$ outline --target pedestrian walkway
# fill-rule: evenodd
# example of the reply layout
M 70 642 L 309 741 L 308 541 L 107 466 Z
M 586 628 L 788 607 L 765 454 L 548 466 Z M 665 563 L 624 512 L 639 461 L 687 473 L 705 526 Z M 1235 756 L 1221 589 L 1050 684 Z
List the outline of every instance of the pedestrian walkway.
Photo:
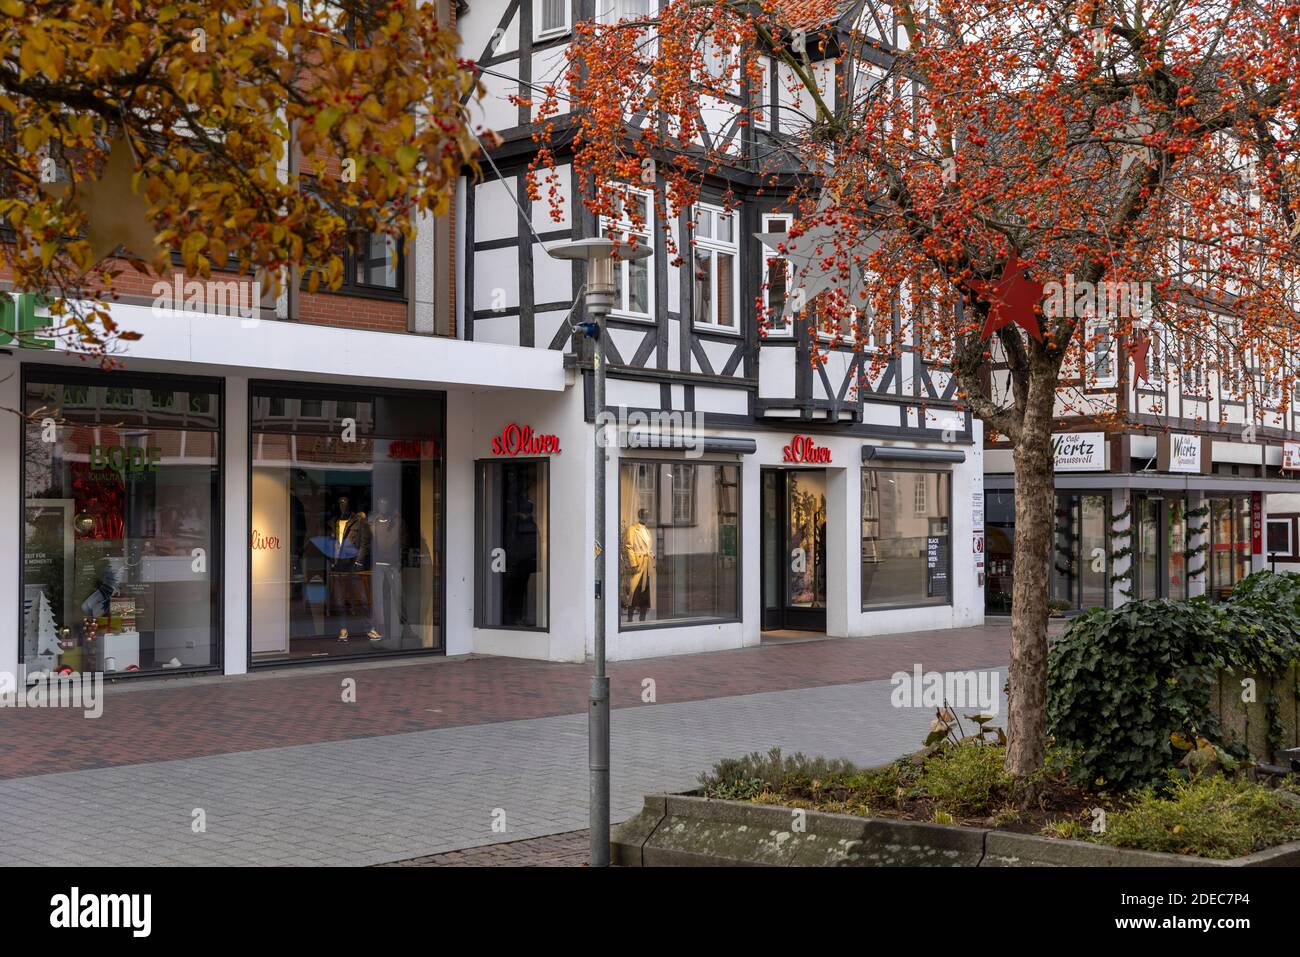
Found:
M 0 779 L 258 750 L 586 712 L 590 664 L 562 664 L 519 659 L 465 656 L 379 666 L 376 662 L 318 668 L 285 669 L 277 673 L 196 681 L 179 679 L 109 688 L 101 718 L 87 721 L 79 711 L 0 709 Z M 653 681 L 654 701 L 662 704 L 864 681 L 886 677 L 920 662 L 927 671 L 1003 664 L 1008 660 L 1009 632 L 1005 624 L 955 630 L 916 632 L 901 635 L 764 645 L 750 649 L 612 663 L 610 670 L 613 708 L 641 707 L 647 678 Z M 355 702 L 345 700 L 346 680 L 355 681 Z
M 149 763 L 21 777 L 0 782 L 0 865 L 371 865 L 428 856 L 471 847 L 574 831 L 588 823 L 586 714 L 570 714 Z M 933 714 L 928 709 L 898 709 L 890 704 L 891 682 L 881 680 L 623 708 L 612 714 L 611 820 L 618 822 L 638 811 L 647 792 L 691 789 L 717 759 L 781 746 L 786 751 L 844 757 L 861 764 L 879 764 L 920 747 Z

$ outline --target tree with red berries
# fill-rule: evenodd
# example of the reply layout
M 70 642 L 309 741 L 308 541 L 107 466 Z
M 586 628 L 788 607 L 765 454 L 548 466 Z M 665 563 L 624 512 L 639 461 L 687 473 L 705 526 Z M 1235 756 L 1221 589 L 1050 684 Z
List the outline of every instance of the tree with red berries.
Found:
M 835 282 L 800 308 L 805 319 L 836 330 L 859 345 L 889 343 L 871 354 L 873 368 L 908 350 L 943 363 L 957 377 L 961 401 L 1013 448 L 1016 528 L 1007 770 L 1025 776 L 1044 765 L 1049 567 L 1054 511 L 1052 426 L 1072 400 L 1104 414 L 1087 392 L 1088 316 L 1103 314 L 1063 290 L 1151 288 L 1152 304 L 1106 312 L 1109 330 L 1141 364 L 1151 330 L 1157 326 L 1191 358 L 1202 348 L 1231 351 L 1274 381 L 1293 377 L 1284 357 L 1295 346 L 1300 200 L 1296 135 L 1300 97 L 1300 9 L 1282 0 L 897 0 L 893 4 L 826 0 L 664 0 L 651 17 L 578 27 L 564 82 L 546 93 L 538 189 L 558 154 L 567 155 L 591 185 L 583 201 L 599 215 L 613 210 L 621 189 L 652 162 L 662 174 L 655 201 L 662 211 L 693 203 L 706 176 L 722 168 L 743 170 L 783 199 L 798 220 L 784 247 Z M 774 130 L 763 99 L 767 59 L 778 64 L 787 121 Z M 741 135 L 701 135 L 701 116 L 726 114 L 727 93 L 738 90 L 749 100 L 727 120 Z M 901 314 L 902 336 L 893 335 L 893 310 Z

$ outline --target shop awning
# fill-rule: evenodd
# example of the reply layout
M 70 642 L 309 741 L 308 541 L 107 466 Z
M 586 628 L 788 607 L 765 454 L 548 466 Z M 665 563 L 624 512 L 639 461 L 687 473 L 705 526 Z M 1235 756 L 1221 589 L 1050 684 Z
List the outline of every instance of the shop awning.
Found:
M 965 452 L 961 450 L 864 445 L 862 449 L 862 462 L 890 461 L 939 463 L 959 463 L 965 461 Z
M 626 449 L 645 449 L 682 451 L 693 450 L 709 453 L 741 454 L 754 454 L 757 450 L 756 440 L 751 438 L 717 436 L 703 437 L 670 432 L 666 433 L 635 431 L 620 432 L 619 441 L 620 447 Z

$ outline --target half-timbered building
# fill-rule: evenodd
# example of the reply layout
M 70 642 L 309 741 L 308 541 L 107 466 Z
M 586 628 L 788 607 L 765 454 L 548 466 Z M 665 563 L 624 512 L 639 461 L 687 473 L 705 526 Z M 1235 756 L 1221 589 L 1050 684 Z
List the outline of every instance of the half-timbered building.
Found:
M 630 183 L 624 195 L 645 214 L 599 218 L 584 208 L 579 180 L 559 153 L 554 177 L 531 197 L 525 175 L 536 154 L 536 104 L 562 74 L 575 20 L 646 16 L 655 0 L 467 0 L 458 17 L 464 56 L 475 60 L 488 95 L 476 107 L 480 123 L 501 137 L 478 179 L 465 178 L 459 201 L 461 329 L 465 338 L 563 355 L 574 384 L 564 395 L 521 399 L 502 393 L 475 405 L 474 457 L 491 458 L 490 440 L 512 426 L 563 435 L 563 452 L 541 461 L 549 491 L 551 576 L 548 626 L 526 630 L 484 622 L 475 632 L 475 650 L 563 659 L 582 657 L 590 640 L 593 542 L 608 558 L 606 581 L 619 583 L 618 600 L 608 602 L 609 657 L 624 658 L 757 644 L 763 634 L 788 629 L 854 636 L 979 623 L 984 609 L 977 540 L 982 530 L 983 443 L 979 424 L 957 406 L 952 375 L 908 344 L 880 364 L 831 330 L 824 334 L 801 320 L 761 329 L 760 302 L 785 290 L 785 267 L 757 236 L 788 231 L 793 223 L 779 196 L 761 189 L 755 159 L 774 138 L 806 121 L 784 65 L 759 53 L 763 83 L 739 82 L 731 95 L 704 104 L 701 137 L 730 144 L 736 161 L 708 176 L 700 202 L 658 223 L 649 195 Z M 632 228 L 644 222 L 638 239 L 654 248 L 649 260 L 620 263 L 618 300 L 604 332 L 608 380 L 606 408 L 594 408 L 590 353 L 575 328 L 582 315 L 583 268 L 548 256 L 550 246 Z M 606 417 L 618 424 L 619 442 L 609 450 L 609 527 L 595 529 L 590 494 L 596 423 Z M 886 62 L 897 32 L 885 5 L 868 5 L 860 25 L 879 40 L 871 55 Z M 834 24 L 815 70 L 832 99 L 839 84 Z M 508 465 L 497 480 L 505 488 L 536 489 L 537 458 Z M 521 492 L 496 507 L 514 513 L 533 492 Z M 480 554 L 476 576 L 499 544 L 495 537 Z M 684 449 L 681 430 L 701 441 Z M 479 466 L 501 473 L 499 461 Z M 738 122 L 747 107 L 754 122 Z

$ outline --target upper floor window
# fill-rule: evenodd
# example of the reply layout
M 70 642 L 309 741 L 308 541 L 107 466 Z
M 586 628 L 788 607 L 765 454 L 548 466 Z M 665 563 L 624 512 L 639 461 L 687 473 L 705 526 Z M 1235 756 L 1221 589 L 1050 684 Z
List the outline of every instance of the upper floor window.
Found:
M 730 332 L 739 332 L 738 311 L 739 293 L 737 280 L 739 273 L 738 215 L 718 207 L 698 203 L 695 208 L 695 225 L 693 243 L 694 283 L 694 321 L 697 326 L 710 327 Z
M 354 255 L 354 271 L 353 280 L 355 285 L 393 291 L 401 290 L 400 268 L 401 258 L 396 242 L 390 235 L 370 233 L 361 235 L 358 240 L 357 250 Z
M 1165 367 L 1166 363 L 1165 338 L 1162 330 L 1153 327 L 1145 332 L 1149 343 L 1147 357 L 1146 384 L 1155 387 L 1163 387 L 1165 383 Z
M 1204 348 L 1200 343 L 1189 343 L 1184 345 L 1183 350 L 1182 374 L 1183 380 L 1183 392 L 1192 395 L 1204 395 L 1206 391 L 1206 378 Z
M 568 33 L 571 27 L 570 18 L 570 0 L 534 0 L 535 39 L 548 39 Z
M 737 46 L 717 42 L 710 34 L 700 39 L 700 49 L 705 77 L 700 77 L 701 82 L 710 82 L 715 87 L 719 84 L 725 84 L 725 92 L 735 96 L 741 93 L 740 70 L 736 67 L 740 59 L 740 50 Z
M 1110 323 L 1105 320 L 1090 320 L 1085 326 L 1086 343 L 1088 354 L 1088 371 L 1084 381 L 1086 386 L 1104 387 L 1115 386 L 1117 379 L 1113 337 Z
M 616 287 L 613 314 L 628 318 L 653 319 L 653 295 L 654 255 L 642 260 L 619 260 L 615 265 L 614 274 Z M 601 217 L 600 233 L 623 241 L 634 238 L 637 244 L 650 245 L 653 216 L 653 201 L 650 192 L 632 187 L 624 187 L 617 202 L 614 217 Z
M 625 20 L 637 20 L 647 18 L 657 9 L 657 0 L 596 0 L 596 17 L 601 23 L 612 24 Z
M 791 285 L 791 265 L 776 248 L 763 244 L 763 264 L 764 302 L 768 319 L 766 335 L 789 335 L 792 331 L 792 323 L 785 312 Z M 789 234 L 792 218 L 787 215 L 766 214 L 762 217 L 763 233 Z

